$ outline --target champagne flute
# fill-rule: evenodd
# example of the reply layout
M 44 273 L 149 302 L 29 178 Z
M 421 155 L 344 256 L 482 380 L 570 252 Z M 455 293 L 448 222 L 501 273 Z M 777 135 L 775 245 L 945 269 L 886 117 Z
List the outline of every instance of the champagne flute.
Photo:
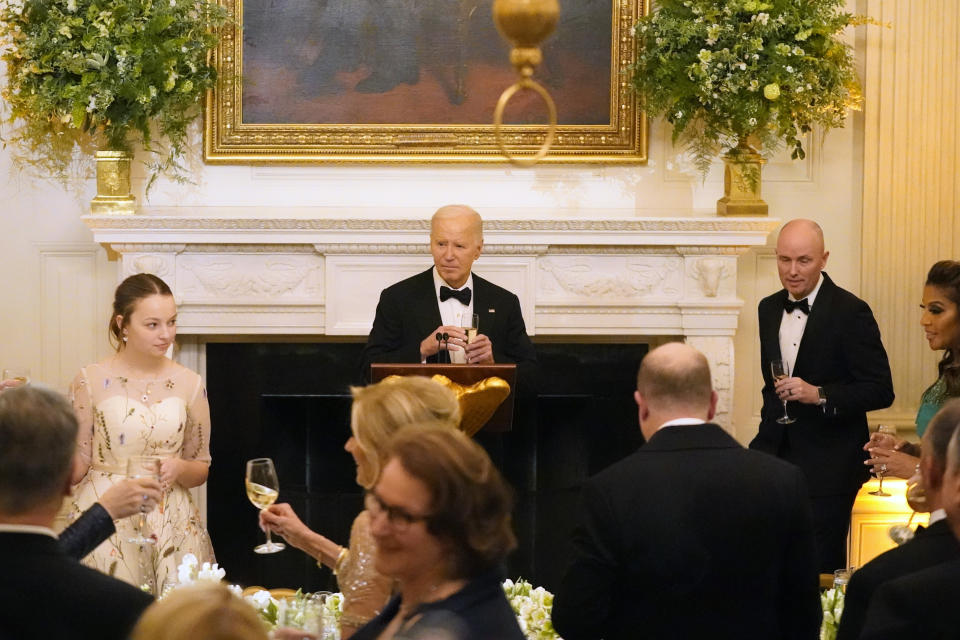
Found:
M 781 358 L 771 361 L 771 372 L 775 382 L 789 377 L 789 367 L 787 361 Z M 785 398 L 782 402 L 784 410 L 784 415 L 775 421 L 780 424 L 791 424 L 796 420 L 789 416 L 787 410 L 787 401 Z
M 467 344 L 472 343 L 478 334 L 479 314 L 474 313 L 472 314 L 463 314 L 461 321 L 461 327 L 467 335 Z
M 882 497 L 887 497 L 891 495 L 882 489 L 883 480 L 885 472 L 882 466 L 881 469 L 877 470 L 876 475 L 879 480 L 878 488 L 874 491 L 870 491 L 869 494 Z M 877 433 L 890 435 L 895 437 L 897 433 L 896 426 L 882 424 L 877 427 Z
M 156 456 L 131 456 L 127 462 L 126 476 L 130 478 L 151 478 L 160 482 L 160 458 Z M 156 539 L 142 535 L 146 522 L 146 516 L 141 507 L 141 513 L 131 516 L 134 530 L 134 536 L 128 538 L 128 542 L 139 545 L 150 544 L 156 544 Z
M 273 462 L 270 458 L 256 458 L 248 461 L 246 465 L 246 474 L 245 483 L 247 495 L 253 505 L 262 511 L 276 501 L 279 495 L 279 484 Z M 274 553 L 284 549 L 286 545 L 282 543 L 272 542 L 271 533 L 267 528 L 266 533 L 266 543 L 256 546 L 253 551 L 260 554 Z

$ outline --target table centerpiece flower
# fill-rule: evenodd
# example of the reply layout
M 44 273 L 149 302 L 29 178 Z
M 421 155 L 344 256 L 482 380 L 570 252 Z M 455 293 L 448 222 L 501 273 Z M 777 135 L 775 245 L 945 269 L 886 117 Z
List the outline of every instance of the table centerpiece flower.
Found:
M 160 173 L 182 183 L 187 177 L 181 163 L 191 122 L 200 112 L 200 101 L 217 77 L 208 55 L 219 39 L 218 30 L 230 20 L 227 9 L 207 0 L 0 0 L 0 51 L 6 66 L 6 82 L 1 94 L 8 107 L 0 120 L 6 127 L 4 142 L 15 146 L 14 159 L 19 166 L 66 182 L 78 150 L 87 154 L 95 149 L 126 154 L 128 172 L 130 154 L 135 143 L 150 153 L 148 190 Z
M 816 124 L 825 129 L 843 126 L 848 109 L 858 109 L 863 99 L 851 48 L 840 39 L 841 32 L 849 26 L 874 22 L 868 18 L 843 12 L 844 0 L 660 0 L 654 12 L 641 18 L 634 28 L 638 53 L 629 70 L 631 87 L 644 99 L 643 110 L 652 117 L 663 116 L 673 126 L 672 141 L 689 151 L 698 170 L 705 176 L 714 157 L 726 150 L 728 189 L 738 187 L 759 205 L 741 210 L 719 207 L 721 213 L 766 213 L 766 205 L 759 197 L 761 159 L 751 142 L 771 153 L 786 143 L 793 159 L 804 158 L 803 138 Z M 731 177 L 731 162 L 750 162 Z

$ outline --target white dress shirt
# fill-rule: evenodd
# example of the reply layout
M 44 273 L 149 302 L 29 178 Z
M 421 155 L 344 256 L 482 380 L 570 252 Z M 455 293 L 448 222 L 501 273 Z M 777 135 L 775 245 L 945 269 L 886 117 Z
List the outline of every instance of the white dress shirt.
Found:
M 678 419 L 669 420 L 658 427 L 658 431 L 669 426 L 688 426 L 705 424 L 704 420 L 693 418 L 676 418 Z
M 450 286 L 439 274 L 438 270 L 434 266 L 433 275 L 436 297 L 443 325 L 461 327 L 471 324 L 474 305 L 475 293 L 472 274 L 471 272 L 463 286 L 454 290 L 461 290 L 469 287 L 471 291 L 471 304 L 465 305 L 455 298 L 451 297 L 444 301 L 440 302 L 440 286 Z M 450 350 L 450 354 L 452 363 L 465 363 L 467 359 L 463 350 Z
M 793 376 L 794 369 L 799 347 L 808 318 L 808 315 L 797 309 L 789 313 L 784 309 L 779 331 L 779 338 L 781 357 L 787 362 L 789 375 Z M 805 297 L 811 310 L 811 312 L 818 293 L 824 281 L 824 277 L 821 272 L 819 280 L 813 291 Z M 797 300 L 789 293 L 787 298 L 792 301 Z

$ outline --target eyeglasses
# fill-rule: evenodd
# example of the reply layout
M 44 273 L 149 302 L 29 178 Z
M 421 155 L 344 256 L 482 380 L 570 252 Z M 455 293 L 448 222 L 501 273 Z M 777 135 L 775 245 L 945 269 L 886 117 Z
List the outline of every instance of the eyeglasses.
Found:
M 371 518 L 374 518 L 381 514 L 385 514 L 391 526 L 398 530 L 404 530 L 418 522 L 428 522 L 433 515 L 418 515 L 412 514 L 400 507 L 387 504 L 372 490 L 369 490 L 365 492 L 364 503 L 365 508 L 370 514 Z

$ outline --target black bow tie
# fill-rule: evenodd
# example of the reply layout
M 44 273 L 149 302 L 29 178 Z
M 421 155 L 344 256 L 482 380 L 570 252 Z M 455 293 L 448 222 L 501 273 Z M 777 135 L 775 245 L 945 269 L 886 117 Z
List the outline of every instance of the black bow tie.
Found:
M 791 301 L 789 298 L 784 300 L 784 308 L 786 312 L 790 313 L 798 309 L 805 314 L 810 314 L 810 307 L 807 298 L 797 301 Z
M 447 300 L 452 297 L 456 299 L 464 305 L 469 305 L 471 300 L 471 291 L 469 287 L 464 288 L 459 290 L 455 290 L 445 286 L 440 286 L 440 301 L 442 302 Z

